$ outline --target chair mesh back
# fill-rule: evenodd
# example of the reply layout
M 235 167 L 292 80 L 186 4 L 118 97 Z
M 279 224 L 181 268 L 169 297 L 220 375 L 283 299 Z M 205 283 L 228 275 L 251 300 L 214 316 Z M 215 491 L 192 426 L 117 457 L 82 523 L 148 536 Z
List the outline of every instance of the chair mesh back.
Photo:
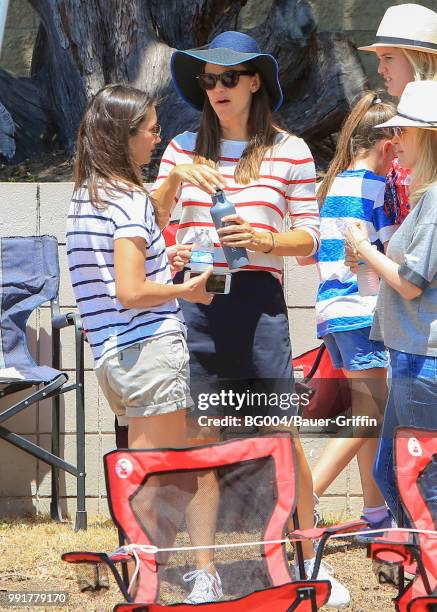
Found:
M 418 478 L 418 487 L 421 493 L 423 499 L 430 512 L 433 522 L 433 529 L 437 531 L 437 497 L 436 492 L 437 484 L 437 447 L 436 449 L 436 453 L 422 473 Z
M 240 544 L 283 539 L 294 507 L 295 478 L 290 437 L 286 436 L 246 439 L 180 451 L 117 451 L 105 456 L 107 475 L 110 491 L 110 504 L 113 517 L 131 543 L 140 544 L 150 543 L 160 548 L 184 548 L 192 546 L 227 545 L 215 549 L 214 560 L 222 581 L 225 599 L 235 599 L 267 587 L 281 585 L 291 580 L 284 544 L 258 544 L 246 546 Z M 155 601 L 167 604 L 182 602 L 194 584 L 184 582 L 183 575 L 196 569 L 196 554 L 190 550 L 173 550 L 145 557 L 135 599 L 139 601 Z M 117 469 L 123 476 L 117 478 Z
M 396 433 L 395 454 L 396 477 L 403 506 L 415 528 L 425 530 L 435 530 L 437 525 L 437 501 L 436 497 L 437 483 L 437 431 L 429 431 L 412 427 L 410 428 L 399 428 Z M 437 589 L 437 566 L 435 562 L 437 555 L 437 536 L 430 537 L 425 534 L 419 534 L 417 538 L 420 545 L 420 552 L 432 589 Z

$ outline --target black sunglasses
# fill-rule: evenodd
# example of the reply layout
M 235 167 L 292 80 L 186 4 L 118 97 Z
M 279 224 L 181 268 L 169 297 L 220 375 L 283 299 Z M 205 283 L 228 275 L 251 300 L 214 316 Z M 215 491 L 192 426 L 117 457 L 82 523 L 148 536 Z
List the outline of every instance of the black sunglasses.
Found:
M 222 84 L 225 88 L 233 88 L 237 86 L 241 75 L 253 76 L 256 72 L 247 70 L 229 70 L 220 74 L 206 73 L 202 73 L 196 77 L 200 88 L 204 90 L 213 90 L 219 80 Z

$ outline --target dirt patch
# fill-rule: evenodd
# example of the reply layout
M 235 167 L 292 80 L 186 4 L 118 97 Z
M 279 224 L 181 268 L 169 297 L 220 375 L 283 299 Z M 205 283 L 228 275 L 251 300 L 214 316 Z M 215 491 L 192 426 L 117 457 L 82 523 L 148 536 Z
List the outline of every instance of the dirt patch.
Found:
M 4 163 L 0 163 L 0 182 L 68 182 L 73 180 L 73 163 L 72 158 L 63 151 L 59 151 L 53 153 L 36 156 L 31 159 L 24 160 L 22 163 L 12 165 Z
M 74 550 L 111 551 L 117 547 L 117 532 L 110 521 L 94 520 L 86 532 L 75 533 L 70 524 L 57 524 L 44 520 L 23 520 L 10 522 L 0 522 L 0 540 L 2 553 L 0 557 L 0 591 L 67 591 L 69 595 L 69 604 L 63 607 L 19 607 L 24 611 L 47 610 L 51 612 L 61 612 L 83 610 L 98 612 L 109 612 L 115 604 L 123 602 L 113 578 L 109 575 L 109 590 L 105 589 L 94 595 L 80 593 L 77 579 L 74 567 L 61 561 L 61 553 Z M 392 599 L 397 593 L 392 587 L 378 585 L 364 547 L 352 542 L 342 540 L 331 544 L 327 547 L 325 558 L 334 568 L 336 577 L 350 589 L 352 602 L 347 610 L 351 612 L 373 612 L 377 610 L 387 612 L 394 609 Z M 186 568 L 174 568 L 174 572 L 178 569 L 181 575 Z M 247 555 L 247 549 L 242 549 L 241 555 Z M 217 558 L 218 566 L 221 561 Z
M 55 152 L 36 156 L 13 165 L 0 161 L 0 182 L 69 182 L 73 181 L 73 157 L 62 150 Z M 151 162 L 147 167 L 143 168 L 143 175 L 145 182 L 153 182 L 158 172 L 160 157 L 154 156 Z

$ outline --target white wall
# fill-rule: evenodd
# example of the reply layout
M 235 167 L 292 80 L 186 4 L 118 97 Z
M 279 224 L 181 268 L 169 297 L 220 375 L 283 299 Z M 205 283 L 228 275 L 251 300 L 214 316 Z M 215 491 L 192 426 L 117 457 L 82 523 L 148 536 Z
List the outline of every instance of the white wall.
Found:
M 62 311 L 68 312 L 76 308 L 69 280 L 65 248 L 65 218 L 72 190 L 72 183 L 0 183 L 0 236 L 44 234 L 52 234 L 58 238 L 61 273 L 60 302 Z M 0 516 L 49 512 L 50 494 L 50 471 L 48 466 L 0 439 Z M 112 413 L 98 388 L 92 368 L 92 359 L 89 347 L 85 345 L 87 505 L 90 514 L 107 514 L 102 455 L 115 447 Z M 286 262 L 285 284 L 288 304 L 293 353 L 297 355 L 317 345 L 313 307 L 318 278 L 313 267 L 299 267 L 291 257 Z M 355 463 L 336 480 L 323 499 L 322 508 L 332 515 L 340 516 L 350 512 L 357 514 L 362 501 L 357 469 Z M 45 447 L 50 448 L 51 412 L 49 402 L 42 402 L 38 406 L 7 421 L 4 425 Z M 28 332 L 32 353 L 42 362 L 50 363 L 50 311 L 48 306 L 43 306 L 29 319 Z M 74 420 L 74 393 L 70 393 L 62 400 L 61 439 L 64 457 L 74 462 L 75 447 Z M 74 379 L 74 348 L 73 329 L 61 331 L 63 345 L 62 368 Z M 61 491 L 64 510 L 73 515 L 75 508 L 75 478 L 61 472 Z M 317 459 L 324 442 L 320 439 L 304 439 L 304 445 L 311 464 Z

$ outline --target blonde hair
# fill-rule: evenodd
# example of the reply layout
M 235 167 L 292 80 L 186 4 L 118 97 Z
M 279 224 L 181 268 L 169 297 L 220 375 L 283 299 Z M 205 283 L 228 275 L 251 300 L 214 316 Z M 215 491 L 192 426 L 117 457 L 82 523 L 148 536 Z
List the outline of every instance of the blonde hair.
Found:
M 410 192 L 410 201 L 412 205 L 416 204 L 418 201 L 430 187 L 437 184 L 437 131 L 421 128 L 416 128 L 416 133 L 418 153 L 418 158 L 413 170 L 412 177 L 412 184 Z
M 419 152 L 419 156 L 412 175 L 412 184 L 409 197 L 411 205 L 415 205 L 422 195 L 433 185 L 437 182 L 437 133 L 432 130 L 417 128 L 417 144 Z M 411 66 L 413 71 L 413 76 L 415 81 L 428 80 L 437 80 L 437 54 L 431 53 L 424 51 L 401 48 Z
M 389 102 L 381 102 L 377 93 L 373 91 L 369 91 L 355 104 L 343 125 L 339 135 L 335 154 L 317 193 L 319 203 L 321 207 L 336 176 L 348 168 L 359 155 L 368 151 L 379 141 L 383 139 L 392 139 L 393 131 L 389 128 L 374 129 L 375 126 L 388 120 L 395 115 L 395 106 Z
M 406 57 L 412 68 L 415 81 L 428 80 L 437 80 L 437 54 L 417 50 L 401 48 L 402 51 Z

